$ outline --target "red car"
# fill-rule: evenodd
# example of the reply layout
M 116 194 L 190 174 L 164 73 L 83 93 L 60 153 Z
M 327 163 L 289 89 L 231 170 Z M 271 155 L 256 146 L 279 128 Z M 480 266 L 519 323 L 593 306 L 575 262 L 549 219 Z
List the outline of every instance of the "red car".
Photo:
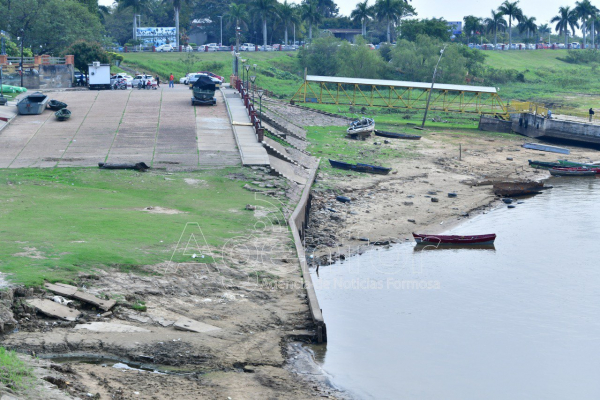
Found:
M 224 77 L 220 76 L 208 71 L 200 71 L 199 74 L 205 74 L 209 76 L 217 79 L 221 81 L 222 84 L 224 81 Z

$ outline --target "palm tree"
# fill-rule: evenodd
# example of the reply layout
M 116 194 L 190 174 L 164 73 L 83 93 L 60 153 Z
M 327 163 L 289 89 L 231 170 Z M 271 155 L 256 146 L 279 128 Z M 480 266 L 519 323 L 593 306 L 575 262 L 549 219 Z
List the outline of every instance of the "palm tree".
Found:
M 550 34 L 551 32 L 551 28 L 547 25 L 549 24 L 543 24 L 538 27 L 538 31 L 539 33 L 542 37 L 543 38 L 545 34 Z M 550 44 L 550 37 L 548 37 L 548 44 Z
M 537 30 L 537 24 L 535 23 L 536 19 L 535 17 L 527 17 L 523 15 L 521 20 L 518 26 L 520 34 L 521 33 L 526 32 L 526 38 L 529 39 L 530 35 L 530 34 L 534 34 Z
M 172 3 L 174 10 L 175 21 L 176 29 L 176 45 L 177 49 L 179 49 L 180 41 L 180 31 L 179 16 L 181 8 L 184 2 L 188 4 L 190 0 L 162 0 L 166 3 Z
M 470 15 L 464 17 L 464 31 L 467 32 L 467 38 L 469 38 L 469 33 L 471 33 L 471 35 L 475 35 L 480 34 L 483 29 L 482 20 L 481 18 Z M 476 43 L 476 38 L 475 41 Z
M 312 42 L 312 25 L 321 22 L 322 15 L 318 9 L 318 0 L 304 0 L 301 7 L 302 19 L 308 22 L 309 26 L 309 41 Z
M 600 28 L 600 10 L 596 9 L 595 11 L 590 17 L 588 21 L 590 26 L 590 29 L 592 37 L 592 48 L 595 48 L 595 39 L 598 28 Z
M 371 18 L 373 13 L 373 9 L 368 5 L 368 0 L 363 1 L 365 2 L 359 2 L 356 7 L 352 12 L 350 16 L 354 22 L 360 21 L 362 25 L 362 34 L 366 39 L 366 24 L 370 17 Z
M 522 16 L 522 10 L 518 6 L 519 1 L 518 0 L 511 3 L 507 0 L 505 0 L 497 10 L 502 13 L 508 17 L 509 27 L 509 49 L 512 44 L 512 21 L 513 19 L 520 23 Z
M 288 28 L 290 24 L 298 22 L 297 10 L 295 5 L 289 3 L 285 0 L 284 3 L 280 3 L 278 7 L 278 14 L 284 26 L 285 31 L 284 42 L 286 46 L 288 43 Z
M 247 28 L 248 13 L 245 4 L 241 4 L 231 3 L 229 6 L 229 10 L 225 16 L 228 21 L 227 27 L 230 28 L 232 23 L 236 24 L 234 26 L 236 34 L 236 52 L 239 52 L 239 39 L 238 28 L 245 27 Z
M 586 46 L 586 37 L 588 24 L 588 20 L 594 15 L 598 13 L 598 9 L 591 4 L 589 0 L 584 0 L 580 1 L 577 1 L 574 10 L 578 17 L 581 21 L 581 26 L 583 35 L 583 39 L 584 49 Z M 592 22 L 593 25 L 593 19 Z
M 136 15 L 142 12 L 150 9 L 150 0 L 118 0 L 118 7 L 122 10 L 128 8 L 132 8 L 133 12 L 133 39 L 136 39 L 137 35 L 136 26 Z
M 414 8 L 408 4 L 405 0 L 377 0 L 375 7 L 375 14 L 380 21 L 386 21 L 387 25 L 387 42 L 391 44 L 391 27 L 392 23 L 398 23 L 402 17 L 407 16 L 414 15 Z
M 579 18 L 575 10 L 571 10 L 569 6 L 564 7 L 560 7 L 558 15 L 552 18 L 550 22 L 556 22 L 555 30 L 560 34 L 565 33 L 565 47 L 568 47 L 568 33 L 570 28 L 574 36 L 575 32 L 575 28 L 579 27 L 577 22 Z
M 487 28 L 488 33 L 493 31 L 494 35 L 494 49 L 497 44 L 497 32 L 499 27 L 502 30 L 506 28 L 506 21 L 502 12 L 491 10 L 491 16 L 485 19 L 484 22 Z
M 267 46 L 267 18 L 272 15 L 277 15 L 277 7 L 276 9 L 277 0 L 254 0 L 251 4 L 251 8 L 254 12 L 260 16 L 262 20 L 263 32 L 263 46 Z

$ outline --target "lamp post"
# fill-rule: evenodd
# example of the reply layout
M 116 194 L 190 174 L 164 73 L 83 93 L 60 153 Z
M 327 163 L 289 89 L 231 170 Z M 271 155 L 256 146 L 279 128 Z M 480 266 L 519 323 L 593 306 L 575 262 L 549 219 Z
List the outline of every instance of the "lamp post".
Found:
M 440 50 L 440 55 L 433 72 L 432 81 L 431 87 L 427 98 L 426 107 L 423 119 L 421 128 L 423 129 L 424 127 L 428 111 L 430 100 L 434 85 L 435 81 L 435 77 L 437 72 L 437 69 L 447 45 L 443 45 L 445 46 Z
M 262 99 L 264 92 L 262 89 L 260 90 L 258 90 L 259 102 L 259 125 L 262 129 Z
M 252 76 L 250 76 L 250 80 L 252 83 L 254 87 L 255 79 L 256 81 L 256 76 L 254 75 Z M 252 90 L 252 95 L 253 93 L 252 99 L 252 103 L 254 107 L 254 96 L 255 90 Z
M 246 70 L 246 89 L 248 89 L 249 72 L 250 67 L 251 66 L 247 64 L 244 66 Z
M 21 53 L 20 68 L 20 72 L 21 76 L 20 79 L 20 83 L 21 87 L 25 87 L 22 85 L 24 85 L 23 80 L 24 82 L 24 70 L 23 66 L 24 62 L 23 50 L 24 32 L 23 28 L 22 30 L 21 28 L 21 38 L 20 36 L 21 44 Z
M 223 44 L 222 37 L 223 33 L 222 26 L 222 20 L 223 16 L 218 16 L 219 19 L 220 17 L 220 44 L 218 45 L 222 46 Z

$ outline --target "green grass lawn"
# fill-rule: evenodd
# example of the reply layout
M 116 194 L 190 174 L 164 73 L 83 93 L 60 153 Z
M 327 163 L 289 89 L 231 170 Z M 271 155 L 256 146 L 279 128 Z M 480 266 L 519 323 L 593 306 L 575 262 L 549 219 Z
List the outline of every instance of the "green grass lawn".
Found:
M 0 266 L 0 272 L 7 273 L 12 281 L 29 285 L 38 285 L 45 281 L 72 281 L 79 272 L 91 272 L 94 268 L 115 267 L 125 270 L 139 270 L 140 265 L 160 263 L 170 259 L 187 222 L 198 223 L 210 247 L 219 247 L 229 238 L 248 233 L 256 221 L 252 212 L 244 210 L 245 205 L 255 203 L 254 194 L 242 188 L 246 181 L 229 179 L 228 174 L 252 174 L 250 170 L 239 168 L 206 171 L 167 173 L 158 171 L 143 173 L 122 170 L 116 171 L 87 168 L 58 168 L 54 169 L 8 169 L 0 170 Z M 153 214 L 141 210 L 157 206 L 184 212 L 179 214 Z M 191 259 L 178 253 L 173 262 Z
M 548 50 L 508 51 L 484 51 L 486 58 L 486 64 L 495 68 L 508 69 L 516 69 L 520 71 L 527 70 L 536 70 L 542 68 L 562 68 L 571 65 L 557 58 L 566 58 L 568 50 Z
M 166 78 L 173 72 L 177 82 L 189 72 L 208 70 L 214 73 L 225 77 L 227 82 L 232 72 L 232 64 L 233 58 L 230 52 L 205 52 L 183 53 L 151 53 L 123 53 L 125 58 L 124 64 L 140 72 L 151 72 Z M 247 60 L 245 64 L 250 65 L 250 76 L 255 74 L 253 65 L 257 64 L 256 75 L 256 85 L 271 91 L 283 98 L 290 98 L 300 86 L 302 82 L 301 69 L 298 65 L 297 52 L 287 53 L 283 52 L 242 52 L 243 59 Z M 191 54 L 198 60 L 190 70 L 183 61 Z
M 25 364 L 14 351 L 7 351 L 4 347 L 0 347 L 0 384 L 8 387 L 17 392 L 28 387 L 33 384 L 34 380 L 33 373 L 33 369 Z

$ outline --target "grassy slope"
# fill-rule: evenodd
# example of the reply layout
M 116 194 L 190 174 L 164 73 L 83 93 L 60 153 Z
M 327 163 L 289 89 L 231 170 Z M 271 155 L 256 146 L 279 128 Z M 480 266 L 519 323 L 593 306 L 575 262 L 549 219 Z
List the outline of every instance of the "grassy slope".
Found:
M 245 205 L 254 202 L 254 194 L 242 188 L 245 182 L 226 178 L 227 173 L 244 171 L 234 169 L 166 174 L 160 172 L 138 173 L 134 171 L 109 171 L 94 169 L 22 169 L 0 170 L 0 239 L 0 272 L 13 274 L 11 279 L 18 283 L 39 284 L 45 279 L 52 281 L 73 279 L 80 271 L 91 271 L 94 267 L 117 266 L 123 269 L 134 269 L 141 264 L 152 264 L 169 260 L 187 222 L 198 222 L 210 246 L 221 246 L 226 239 L 245 233 L 255 221 L 252 213 L 244 210 Z M 139 210 L 150 206 L 156 206 L 181 210 L 183 214 L 151 214 Z M 43 259 L 15 255 L 35 248 Z M 184 182 L 185 178 L 199 179 L 201 184 L 195 186 Z
M 256 84 L 277 94 L 288 98 L 292 96 L 301 84 L 300 75 L 293 75 L 286 71 L 300 72 L 297 63 L 296 53 L 266 52 L 247 52 L 242 54 L 248 65 L 257 65 L 256 75 L 257 77 Z M 124 63 L 140 72 L 151 72 L 166 77 L 173 73 L 177 81 L 187 73 L 186 66 L 180 61 L 188 55 L 175 53 L 124 53 L 125 58 Z M 199 61 L 192 70 L 199 71 L 208 69 L 212 72 L 225 77 L 227 82 L 232 72 L 232 56 L 230 52 L 199 52 L 193 53 Z M 254 70 L 251 66 L 250 75 L 254 75 Z
M 32 373 L 32 368 L 26 365 L 17 355 L 14 351 L 7 351 L 4 347 L 0 347 L 0 384 L 11 388 L 16 391 L 24 389 L 33 383 L 34 379 Z

